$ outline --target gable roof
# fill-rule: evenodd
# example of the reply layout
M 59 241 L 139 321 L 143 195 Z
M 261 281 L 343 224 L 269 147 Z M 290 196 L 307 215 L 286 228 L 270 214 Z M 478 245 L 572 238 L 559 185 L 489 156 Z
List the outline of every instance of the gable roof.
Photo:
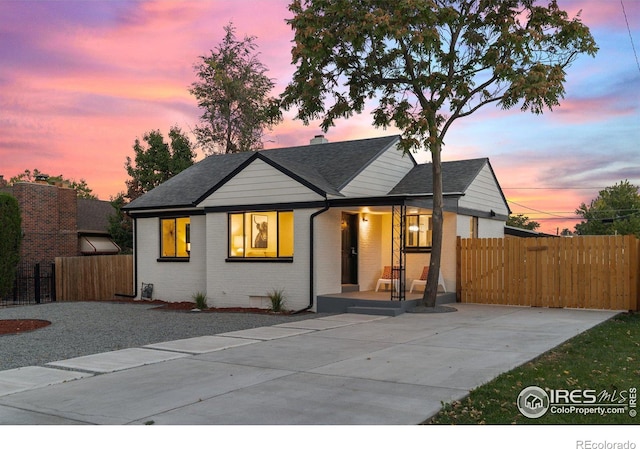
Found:
M 386 137 L 365 139 L 359 140 L 311 145 L 262 151 L 261 154 L 285 165 L 292 163 L 301 163 L 315 170 L 339 192 L 343 188 L 376 158 L 399 140 L 399 136 L 388 136 Z
M 324 194 L 340 195 L 339 191 L 381 154 L 392 146 L 399 140 L 398 136 L 381 137 L 342 142 L 318 144 L 242 153 L 217 155 L 212 155 L 195 164 L 129 204 L 124 209 L 131 210 L 166 208 L 193 207 L 210 195 L 248 165 L 257 159 L 262 160 L 290 176 L 315 191 Z
M 487 158 L 474 159 L 457 161 L 443 162 L 442 167 L 443 193 L 448 194 L 464 193 L 486 164 L 490 164 Z M 428 195 L 433 194 L 433 185 L 432 162 L 415 166 L 389 193 L 394 195 L 413 194 L 423 194 Z
M 510 214 L 510 211 L 507 200 L 501 188 L 488 158 L 480 158 L 476 159 L 442 162 L 442 171 L 443 194 L 453 196 L 465 194 L 475 179 L 486 166 L 489 170 L 507 210 Z M 432 163 L 428 163 L 415 166 L 389 193 L 391 195 L 433 195 L 433 182 Z

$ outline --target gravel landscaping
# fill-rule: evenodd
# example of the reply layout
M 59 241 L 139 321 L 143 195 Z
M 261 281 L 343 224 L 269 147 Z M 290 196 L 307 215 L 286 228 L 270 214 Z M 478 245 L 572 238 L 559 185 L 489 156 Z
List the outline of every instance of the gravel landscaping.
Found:
M 0 307 L 0 320 L 13 319 L 38 319 L 51 321 L 51 325 L 33 331 L 9 335 L 0 335 L 0 371 L 27 366 L 40 366 L 50 362 L 103 352 L 141 346 L 149 344 L 258 327 L 303 320 L 328 315 L 306 313 L 295 315 L 282 315 L 251 313 L 198 312 L 160 310 L 157 305 L 147 304 L 100 302 L 61 302 L 35 305 Z

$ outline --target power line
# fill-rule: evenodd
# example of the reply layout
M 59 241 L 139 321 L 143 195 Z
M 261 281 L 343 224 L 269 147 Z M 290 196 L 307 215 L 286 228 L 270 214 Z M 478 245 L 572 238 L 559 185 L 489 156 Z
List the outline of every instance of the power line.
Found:
M 510 200 L 506 200 L 511 204 L 516 205 L 522 208 L 544 215 L 540 217 L 535 216 L 527 217 L 530 220 L 542 220 L 546 221 L 559 220 L 571 220 L 596 221 L 609 220 L 613 218 L 599 218 L 595 217 L 587 218 L 581 215 L 576 214 L 574 211 L 563 211 L 557 212 L 541 211 Z M 640 212 L 633 208 L 631 209 L 609 209 L 605 211 L 595 211 L 609 214 L 614 213 L 618 214 L 619 213 L 631 212 L 633 213 L 622 216 L 612 217 L 618 219 L 626 219 L 640 214 Z M 569 216 L 557 215 L 566 213 L 574 215 Z
M 601 190 L 606 189 L 606 187 L 502 187 L 503 190 L 597 190 L 595 189 Z
M 638 215 L 637 213 L 624 216 L 608 217 L 591 217 L 587 218 L 583 217 L 566 217 L 562 218 L 558 217 L 538 218 L 530 218 L 530 220 L 551 221 L 563 220 L 564 221 L 574 220 L 578 220 L 586 222 L 610 222 L 625 220 L 632 218 Z
M 640 70 L 640 64 L 635 47 L 632 36 L 628 20 L 625 8 L 622 0 L 620 0 L 628 31 L 632 48 L 638 68 L 639 72 Z
M 529 207 L 510 200 L 506 200 L 510 203 L 524 208 L 532 211 L 546 215 L 554 216 L 560 218 L 565 218 L 558 215 L 532 208 Z
M 601 213 L 608 212 L 606 213 L 614 212 L 618 213 L 627 212 L 631 212 L 630 216 L 631 215 L 639 213 L 637 208 L 633 208 L 629 209 L 616 209 L 596 210 Z M 575 214 L 575 210 L 570 211 L 535 211 L 544 214 Z M 519 206 L 526 207 L 526 206 L 521 205 L 508 200 L 510 202 Z

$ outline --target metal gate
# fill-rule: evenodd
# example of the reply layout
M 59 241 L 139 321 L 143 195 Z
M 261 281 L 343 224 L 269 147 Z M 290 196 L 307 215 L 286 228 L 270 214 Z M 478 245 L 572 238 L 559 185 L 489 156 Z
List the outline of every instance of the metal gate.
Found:
M 0 305 L 13 305 L 36 304 L 51 302 L 56 301 L 55 284 L 55 264 L 51 263 L 22 263 L 17 267 L 16 276 L 12 292 L 0 299 Z

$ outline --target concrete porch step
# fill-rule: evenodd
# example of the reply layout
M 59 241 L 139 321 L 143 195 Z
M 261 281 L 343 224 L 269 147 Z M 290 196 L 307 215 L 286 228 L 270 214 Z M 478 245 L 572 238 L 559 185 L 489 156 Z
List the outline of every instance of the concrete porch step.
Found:
M 374 315 L 386 316 L 390 316 L 394 317 L 404 313 L 405 312 L 402 308 L 379 307 L 352 306 L 351 306 L 347 308 L 347 313 L 361 314 Z

